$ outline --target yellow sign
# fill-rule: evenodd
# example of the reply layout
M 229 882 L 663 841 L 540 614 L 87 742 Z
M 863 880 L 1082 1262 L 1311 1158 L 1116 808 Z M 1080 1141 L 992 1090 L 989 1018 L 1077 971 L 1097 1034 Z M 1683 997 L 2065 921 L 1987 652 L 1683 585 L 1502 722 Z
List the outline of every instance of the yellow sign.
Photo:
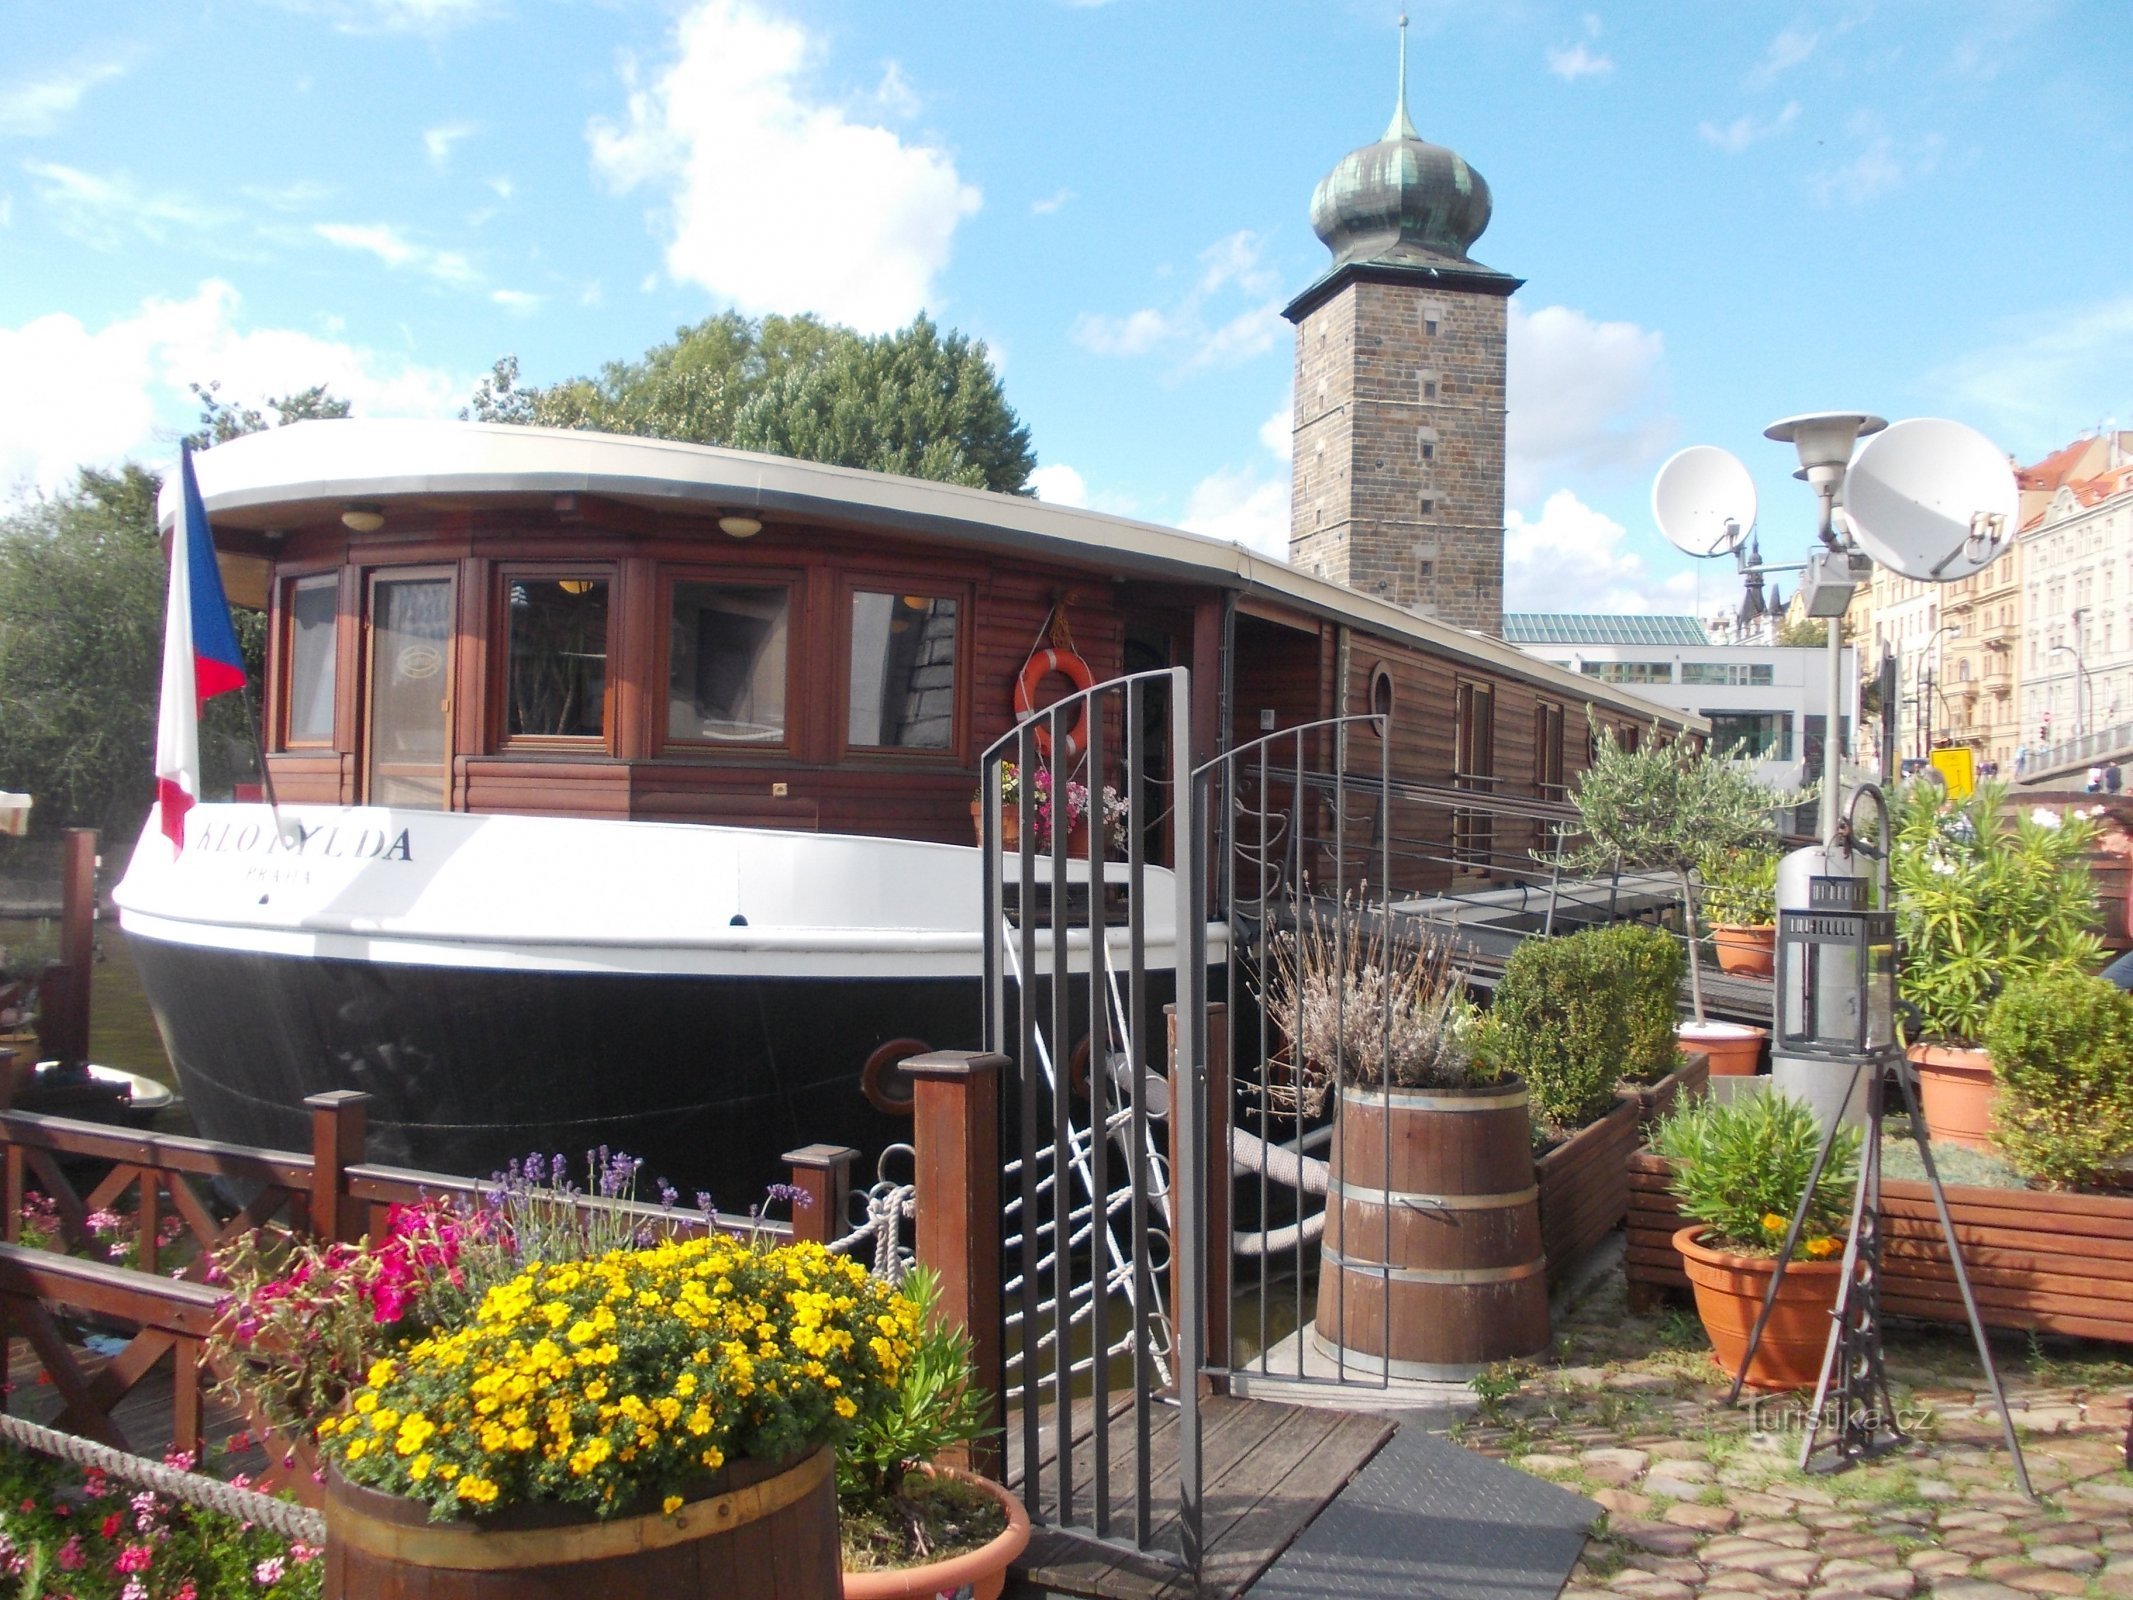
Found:
M 1969 798 L 1975 787 L 1974 754 L 1969 747 L 1953 746 L 1935 749 L 1931 754 L 1931 765 L 1943 777 L 1950 797 L 1958 799 Z

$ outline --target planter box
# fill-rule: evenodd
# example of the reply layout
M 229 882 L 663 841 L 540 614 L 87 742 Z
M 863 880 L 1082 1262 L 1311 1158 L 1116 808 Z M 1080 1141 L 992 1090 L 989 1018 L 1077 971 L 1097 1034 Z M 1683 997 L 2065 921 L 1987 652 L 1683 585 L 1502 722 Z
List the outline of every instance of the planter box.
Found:
M 1709 1093 L 1709 1057 L 1701 1051 L 1686 1051 L 1681 1054 L 1681 1066 L 1652 1085 L 1625 1086 L 1620 1092 L 1637 1103 L 1639 1124 L 1649 1125 L 1669 1114 L 1679 1099 L 1685 1095 L 1692 1098 Z
M 2133 1197 L 1948 1186 L 1946 1197 L 1983 1322 L 1990 1327 L 2029 1330 L 2133 1344 Z M 1883 1179 L 1886 1226 L 1882 1306 L 1886 1312 L 1960 1325 L 1965 1316 L 1928 1190 L 1923 1182 Z M 1633 1310 L 1647 1310 L 1665 1291 L 1689 1287 L 1671 1236 L 1684 1222 L 1666 1185 L 1666 1163 L 1641 1149 L 1628 1161 L 1629 1215 L 1625 1267 Z
M 1533 1163 L 1539 1198 L 1542 1244 L 1550 1282 L 1559 1282 L 1571 1267 L 1622 1222 L 1629 1206 L 1629 1163 L 1640 1145 L 1640 1101 L 1625 1093 L 1609 1113 Z

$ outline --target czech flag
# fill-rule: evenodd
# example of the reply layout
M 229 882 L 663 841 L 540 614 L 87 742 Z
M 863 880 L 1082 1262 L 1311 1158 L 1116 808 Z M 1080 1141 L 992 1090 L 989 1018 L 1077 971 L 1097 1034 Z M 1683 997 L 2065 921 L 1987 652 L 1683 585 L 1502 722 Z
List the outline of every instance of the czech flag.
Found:
M 241 654 L 214 553 L 210 528 L 188 448 L 181 445 L 181 496 L 170 552 L 166 629 L 155 766 L 160 828 L 180 854 L 184 846 L 184 818 L 200 795 L 199 715 L 210 698 L 245 687 Z

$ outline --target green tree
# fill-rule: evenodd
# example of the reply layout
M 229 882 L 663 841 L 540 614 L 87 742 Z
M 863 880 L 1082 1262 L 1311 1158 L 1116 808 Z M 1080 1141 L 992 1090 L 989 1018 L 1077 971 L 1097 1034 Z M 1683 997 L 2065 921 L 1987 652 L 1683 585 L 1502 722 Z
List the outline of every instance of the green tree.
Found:
M 196 452 L 271 426 L 260 410 L 220 398 L 220 381 L 212 381 L 204 388 L 196 382 L 188 386 L 201 403 L 200 428 L 184 437 L 184 443 Z M 350 416 L 351 402 L 332 396 L 325 385 L 315 385 L 296 394 L 267 400 L 266 405 L 276 413 L 276 426 L 304 420 L 334 420 Z
M 1827 644 L 1827 619 L 1801 616 L 1782 620 L 1777 628 L 1776 641 L 1780 646 L 1795 647 L 1822 647 Z
M 871 337 L 806 316 L 748 319 L 728 311 L 684 330 L 637 361 L 609 362 L 596 377 L 573 378 L 544 388 L 522 385 L 516 356 L 504 356 L 478 387 L 462 416 L 482 421 L 598 430 L 725 446 L 1023 494 L 1035 462 L 1027 429 L 1008 405 L 985 346 L 921 316 L 903 330 Z

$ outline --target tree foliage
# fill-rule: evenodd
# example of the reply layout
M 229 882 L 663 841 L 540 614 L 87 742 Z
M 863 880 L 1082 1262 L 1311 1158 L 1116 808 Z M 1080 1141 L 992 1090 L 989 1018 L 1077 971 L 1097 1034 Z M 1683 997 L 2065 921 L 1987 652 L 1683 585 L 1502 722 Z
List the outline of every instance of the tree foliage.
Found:
M 200 428 L 184 436 L 184 443 L 196 452 L 247 434 L 263 431 L 270 426 L 261 410 L 221 398 L 219 381 L 212 381 L 205 387 L 195 382 L 188 386 L 201 403 Z M 276 415 L 275 426 L 299 421 L 343 419 L 351 415 L 351 402 L 333 396 L 325 385 L 314 385 L 295 394 L 267 400 L 266 404 Z
M 1022 494 L 1035 463 L 1027 429 L 1008 405 L 985 346 L 951 330 L 944 333 L 924 315 L 897 332 L 870 337 L 810 316 L 750 319 L 728 312 L 707 319 L 633 361 L 608 362 L 598 374 L 541 387 L 522 384 L 516 356 L 504 356 L 478 387 L 463 417 L 492 422 L 595 430 L 718 445 Z

